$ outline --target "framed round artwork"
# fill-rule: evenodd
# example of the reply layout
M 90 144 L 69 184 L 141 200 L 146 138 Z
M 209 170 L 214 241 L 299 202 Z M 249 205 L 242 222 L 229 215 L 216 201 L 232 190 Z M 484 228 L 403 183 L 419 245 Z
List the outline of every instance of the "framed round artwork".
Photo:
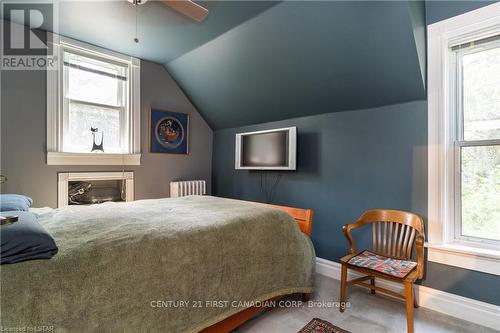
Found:
M 165 153 L 188 154 L 189 132 L 189 115 L 187 114 L 161 110 L 151 109 L 150 111 L 149 144 L 149 151 L 152 153 Z

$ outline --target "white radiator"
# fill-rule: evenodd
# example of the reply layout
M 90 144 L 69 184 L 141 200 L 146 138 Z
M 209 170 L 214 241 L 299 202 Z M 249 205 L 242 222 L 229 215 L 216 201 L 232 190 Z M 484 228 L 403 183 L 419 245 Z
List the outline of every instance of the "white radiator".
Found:
M 206 195 L 206 181 L 202 180 L 193 180 L 191 181 L 180 181 L 170 182 L 170 197 L 180 197 L 190 195 Z

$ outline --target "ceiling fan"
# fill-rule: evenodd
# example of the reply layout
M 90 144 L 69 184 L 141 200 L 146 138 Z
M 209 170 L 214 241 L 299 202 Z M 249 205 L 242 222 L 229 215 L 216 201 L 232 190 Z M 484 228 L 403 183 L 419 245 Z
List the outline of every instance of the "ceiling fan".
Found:
M 208 9 L 201 6 L 190 0 L 159 0 L 159 2 L 167 6 L 183 15 L 184 15 L 198 22 L 202 22 L 207 16 L 209 12 Z M 134 5 L 141 5 L 147 2 L 149 0 L 127 0 Z

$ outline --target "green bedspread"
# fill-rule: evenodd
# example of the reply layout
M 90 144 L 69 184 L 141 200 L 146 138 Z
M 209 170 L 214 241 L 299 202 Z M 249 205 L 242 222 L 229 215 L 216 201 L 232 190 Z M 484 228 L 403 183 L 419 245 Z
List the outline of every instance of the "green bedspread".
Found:
M 15 327 L 21 328 L 52 327 L 57 332 L 195 332 L 229 316 L 258 301 L 285 294 L 312 291 L 314 278 L 314 251 L 311 241 L 303 234 L 290 216 L 280 211 L 246 202 L 206 196 L 193 196 L 184 198 L 145 200 L 128 203 L 109 203 L 84 207 L 72 206 L 53 210 L 40 216 L 39 221 L 54 236 L 60 252 L 50 260 L 39 260 L 1 266 L 1 325 L 3 329 Z

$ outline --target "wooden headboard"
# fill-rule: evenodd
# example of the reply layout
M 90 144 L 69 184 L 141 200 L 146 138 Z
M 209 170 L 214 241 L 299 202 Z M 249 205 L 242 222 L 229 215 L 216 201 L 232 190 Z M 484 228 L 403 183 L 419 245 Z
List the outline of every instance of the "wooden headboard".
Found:
M 299 226 L 300 230 L 305 234 L 310 237 L 312 231 L 313 211 L 312 209 L 294 208 L 295 207 L 282 206 L 270 204 L 256 202 L 256 203 L 278 209 L 283 211 L 287 213 L 293 217 Z

